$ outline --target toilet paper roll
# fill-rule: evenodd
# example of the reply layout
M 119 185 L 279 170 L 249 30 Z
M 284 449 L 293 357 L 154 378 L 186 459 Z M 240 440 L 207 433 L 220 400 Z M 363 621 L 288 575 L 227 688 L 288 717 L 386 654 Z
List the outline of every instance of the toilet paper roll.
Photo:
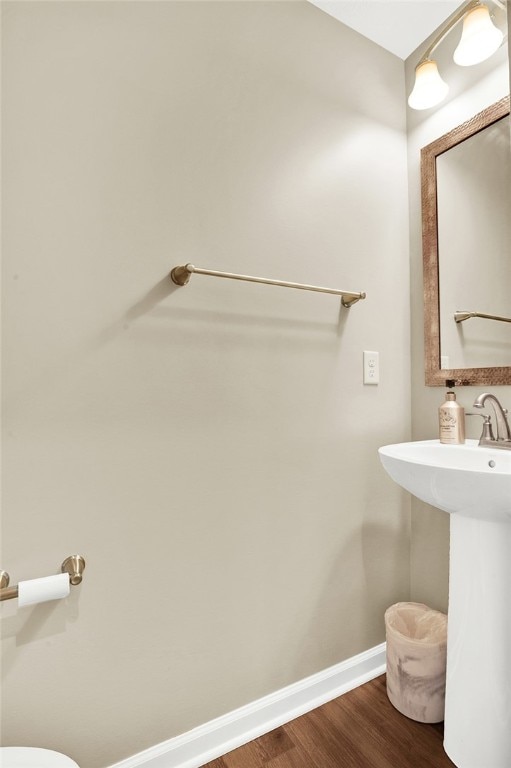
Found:
M 20 581 L 18 585 L 18 604 L 20 607 L 63 598 L 69 595 L 70 590 L 69 573 L 62 573 L 57 575 L 24 581 Z

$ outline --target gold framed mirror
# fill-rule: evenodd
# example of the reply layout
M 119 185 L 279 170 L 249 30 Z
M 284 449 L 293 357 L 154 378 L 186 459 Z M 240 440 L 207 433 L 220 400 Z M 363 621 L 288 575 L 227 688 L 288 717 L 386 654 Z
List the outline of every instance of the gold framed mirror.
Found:
M 427 386 L 444 386 L 447 379 L 457 380 L 460 385 L 511 385 L 511 278 L 511 219 L 510 128 L 509 124 L 510 98 L 505 97 L 422 149 L 421 155 L 422 233 L 423 257 L 425 358 L 425 382 Z M 499 189 L 493 201 L 488 193 L 502 172 L 506 195 Z M 493 232 L 496 218 L 502 221 L 503 231 Z M 494 251 L 500 262 L 490 263 L 488 255 Z M 456 217 L 465 208 L 465 222 Z M 464 191 L 470 191 L 467 202 L 463 202 Z M 500 217 L 495 216 L 495 206 L 502 210 Z M 466 306 L 456 306 L 461 302 L 466 295 Z M 488 181 L 481 177 L 481 172 L 488 173 Z M 483 239 L 478 243 L 476 234 L 480 232 Z M 475 301 L 481 302 L 484 306 L 471 306 Z M 490 232 L 491 244 L 486 242 Z

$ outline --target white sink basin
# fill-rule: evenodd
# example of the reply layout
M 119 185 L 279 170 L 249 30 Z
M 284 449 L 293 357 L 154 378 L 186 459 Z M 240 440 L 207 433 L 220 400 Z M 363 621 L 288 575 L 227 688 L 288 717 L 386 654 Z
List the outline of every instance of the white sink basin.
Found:
M 387 472 L 394 481 L 420 499 L 446 512 L 497 522 L 511 522 L 511 451 L 481 447 L 476 440 L 468 440 L 464 445 L 446 445 L 435 440 L 388 445 L 379 449 L 380 459 Z
M 464 445 L 452 446 L 434 440 L 390 445 L 378 449 L 382 464 L 394 481 L 422 500 L 450 514 L 449 594 L 444 748 L 457 768 L 511 768 L 511 451 L 479 447 L 477 441 L 469 440 Z

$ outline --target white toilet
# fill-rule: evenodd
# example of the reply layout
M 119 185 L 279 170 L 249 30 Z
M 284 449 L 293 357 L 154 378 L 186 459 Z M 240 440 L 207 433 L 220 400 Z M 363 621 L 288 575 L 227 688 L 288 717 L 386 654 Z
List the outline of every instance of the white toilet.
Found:
M 40 748 L 22 747 L 4 747 L 0 749 L 0 768 L 79 768 L 76 762 L 70 758 L 60 753 L 50 750 Z

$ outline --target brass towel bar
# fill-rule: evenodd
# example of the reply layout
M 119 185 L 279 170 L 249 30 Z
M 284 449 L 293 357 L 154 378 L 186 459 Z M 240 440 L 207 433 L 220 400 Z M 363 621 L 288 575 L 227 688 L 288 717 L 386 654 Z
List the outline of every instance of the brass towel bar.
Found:
M 79 555 L 71 555 L 64 560 L 61 566 L 61 573 L 69 573 L 69 581 L 72 586 L 77 585 L 81 583 L 82 579 L 83 571 L 85 567 L 85 561 L 83 557 Z M 0 601 L 18 598 L 18 585 L 8 587 L 10 578 L 7 572 L 0 570 Z
M 350 307 L 358 301 L 366 298 L 365 292 L 354 292 L 283 281 L 270 279 L 204 269 L 196 267 L 192 264 L 178 266 L 173 268 L 170 274 L 171 279 L 176 285 L 183 286 L 189 282 L 190 278 L 193 273 L 231 279 L 265 284 L 284 287 L 326 293 L 337 295 L 341 296 L 342 305 L 346 307 Z
M 461 311 L 457 311 L 454 315 L 455 323 L 460 323 L 470 318 L 480 318 L 493 320 L 505 322 L 511 322 L 511 318 L 507 317 L 494 315 L 475 312 Z

